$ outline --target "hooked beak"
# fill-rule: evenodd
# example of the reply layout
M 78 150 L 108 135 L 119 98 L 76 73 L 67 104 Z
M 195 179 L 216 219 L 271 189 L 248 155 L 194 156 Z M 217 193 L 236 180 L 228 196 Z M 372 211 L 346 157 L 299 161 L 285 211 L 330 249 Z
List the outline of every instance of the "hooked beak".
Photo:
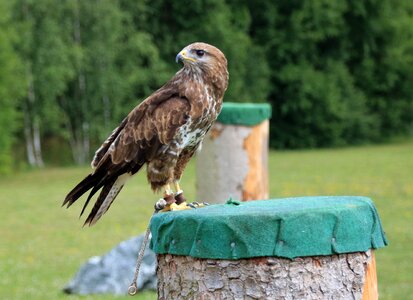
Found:
M 186 54 L 186 50 L 183 50 L 177 54 L 176 59 L 176 63 L 178 63 L 180 61 L 184 62 L 185 61 L 197 62 L 196 61 L 194 58 L 190 57 L 189 58 Z
M 176 63 L 177 63 L 181 60 L 183 59 L 181 53 L 181 52 L 177 54 L 176 59 Z

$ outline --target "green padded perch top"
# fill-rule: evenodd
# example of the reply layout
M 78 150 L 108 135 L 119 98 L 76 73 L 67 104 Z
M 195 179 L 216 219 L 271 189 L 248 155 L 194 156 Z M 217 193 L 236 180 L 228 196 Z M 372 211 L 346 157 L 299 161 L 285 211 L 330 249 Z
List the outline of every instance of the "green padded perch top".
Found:
M 221 112 L 218 117 L 217 121 L 224 124 L 231 125 L 237 125 L 254 126 L 270 118 L 271 116 L 271 106 L 266 103 L 238 103 L 224 102 Z
M 225 204 L 212 205 L 197 209 L 159 213 L 153 216 L 150 226 L 152 234 L 151 247 L 157 254 L 170 254 L 215 259 L 235 259 L 265 256 L 271 256 L 291 258 L 302 256 L 326 255 L 364 251 L 369 249 L 384 247 L 387 243 L 376 208 L 371 200 L 365 197 L 341 196 L 334 197 L 311 197 L 291 198 L 242 202 L 230 200 Z

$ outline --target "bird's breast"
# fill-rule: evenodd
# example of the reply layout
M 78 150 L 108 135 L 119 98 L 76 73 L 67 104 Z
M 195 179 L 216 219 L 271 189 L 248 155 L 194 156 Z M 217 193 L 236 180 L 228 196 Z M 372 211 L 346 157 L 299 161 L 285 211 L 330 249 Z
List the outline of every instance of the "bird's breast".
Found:
M 197 84 L 187 89 L 185 94 L 190 103 L 189 117 L 186 123 L 179 128 L 176 138 L 177 143 L 181 149 L 192 148 L 196 148 L 200 143 L 211 126 L 216 119 L 220 111 L 222 99 L 216 99 L 211 87 L 212 86 Z M 197 93 L 192 93 L 194 91 Z
M 191 115 L 188 119 L 186 123 L 178 129 L 177 140 L 178 144 L 181 149 L 197 147 L 203 139 L 205 135 L 216 119 L 218 113 L 213 104 L 212 103 L 204 106 L 205 107 L 200 108 L 199 113 Z
M 183 149 L 196 147 L 202 140 L 206 133 L 208 128 L 204 122 L 196 122 L 190 117 L 187 122 L 182 126 L 181 126 L 179 130 L 176 138 L 179 148 Z

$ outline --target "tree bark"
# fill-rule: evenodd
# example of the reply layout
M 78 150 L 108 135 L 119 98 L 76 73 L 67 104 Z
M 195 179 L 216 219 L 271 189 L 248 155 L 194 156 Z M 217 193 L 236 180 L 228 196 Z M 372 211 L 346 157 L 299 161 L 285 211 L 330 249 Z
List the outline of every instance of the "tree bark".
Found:
M 164 300 L 171 299 L 260 299 L 362 299 L 364 288 L 367 279 L 368 267 L 374 259 L 370 251 L 327 256 L 319 256 L 290 259 L 272 257 L 268 257 L 234 260 L 221 260 L 199 259 L 186 256 L 158 255 L 158 299 Z M 363 299 L 377 299 L 377 293 L 371 297 Z

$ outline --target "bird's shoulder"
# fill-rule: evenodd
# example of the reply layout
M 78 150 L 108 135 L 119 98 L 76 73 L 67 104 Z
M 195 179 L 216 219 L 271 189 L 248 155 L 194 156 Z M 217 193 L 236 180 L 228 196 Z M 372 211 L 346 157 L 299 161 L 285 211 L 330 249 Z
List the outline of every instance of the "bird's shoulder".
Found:
M 129 121 L 124 129 L 124 143 L 147 143 L 157 138 L 161 144 L 168 144 L 172 139 L 177 129 L 187 121 L 190 113 L 190 105 L 187 99 L 178 95 L 172 95 L 163 101 L 154 104 L 154 102 L 148 102 L 146 108 L 143 110 L 138 109 L 129 116 Z
M 144 118 L 148 119 L 148 116 L 161 104 L 171 98 L 178 93 L 177 87 L 173 80 L 171 80 L 140 103 L 133 109 L 129 113 L 122 121 L 112 132 L 108 137 L 96 151 L 91 163 L 92 168 L 97 168 L 103 158 L 108 156 L 114 149 L 122 137 L 124 143 L 137 135 L 132 133 L 136 130 L 143 131 L 145 126 L 138 126 Z

